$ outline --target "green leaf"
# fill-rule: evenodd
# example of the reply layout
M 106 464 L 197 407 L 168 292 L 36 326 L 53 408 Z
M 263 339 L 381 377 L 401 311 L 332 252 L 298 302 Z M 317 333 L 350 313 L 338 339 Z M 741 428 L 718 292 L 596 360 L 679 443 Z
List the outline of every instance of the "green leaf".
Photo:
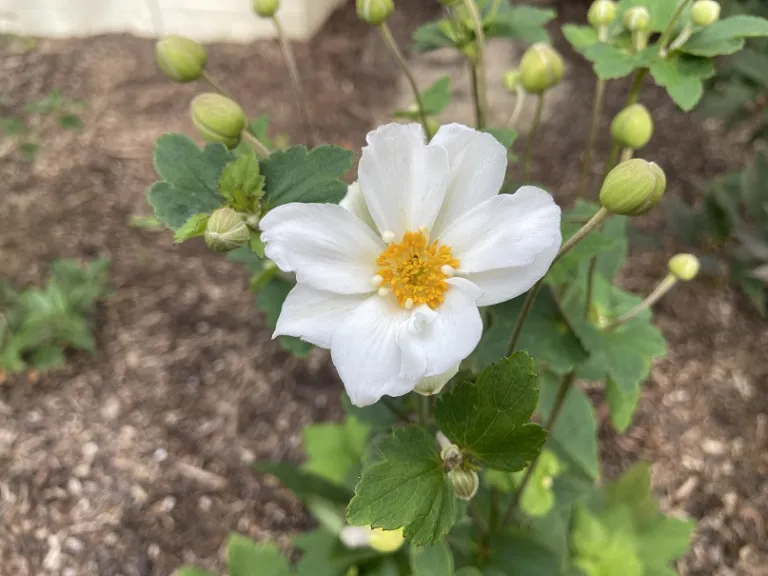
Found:
M 58 123 L 62 128 L 70 130 L 80 130 L 85 126 L 82 120 L 77 114 L 62 114 L 57 118 Z
M 624 13 L 631 8 L 639 6 L 646 8 L 651 16 L 650 30 L 654 32 L 660 32 L 664 31 L 671 20 L 677 8 L 678 1 L 673 0 L 621 0 L 617 7 L 617 11 L 616 26 L 621 27 L 622 18 Z M 685 22 L 685 12 L 679 21 Z
M 176 243 L 180 243 L 195 237 L 202 236 L 205 232 L 210 214 L 206 213 L 200 213 L 190 217 L 185 224 L 178 228 L 174 236 L 174 240 Z
M 537 456 L 547 434 L 539 425 L 528 422 L 537 404 L 538 392 L 531 356 L 521 352 L 501 360 L 487 368 L 479 375 L 475 383 L 462 383 L 438 398 L 435 408 L 435 415 L 439 428 L 449 439 L 483 466 L 488 468 L 513 472 L 521 469 Z
M 681 50 L 689 54 L 709 57 L 726 54 L 731 54 L 740 50 L 744 44 L 743 39 L 750 37 L 763 37 L 768 36 L 768 20 L 756 16 L 746 15 L 738 15 L 720 20 L 709 26 L 695 33 L 683 46 Z
M 258 211 L 258 203 L 264 194 L 264 178 L 260 173 L 259 162 L 254 152 L 252 152 L 243 155 L 226 165 L 221 174 L 218 185 L 219 194 L 224 198 L 228 205 L 236 211 L 248 213 Z
M 409 551 L 410 553 L 410 564 L 413 576 L 454 576 L 454 560 L 450 549 L 444 538 L 436 543 L 424 546 L 411 546 Z
M 562 560 L 560 556 L 545 543 L 538 539 L 534 534 L 521 528 L 513 528 L 503 535 L 492 538 L 490 548 L 492 555 L 489 567 L 497 570 L 505 576 L 554 576 L 560 573 Z
M 502 37 L 519 39 L 527 43 L 545 42 L 549 43 L 551 39 L 544 26 L 555 18 L 556 14 L 554 10 L 523 5 L 512 6 L 504 2 L 500 7 L 494 19 L 487 25 L 486 33 L 487 37 Z
M 319 497 L 329 501 L 344 505 L 348 502 L 351 495 L 350 491 L 315 474 L 299 469 L 294 465 L 288 462 L 280 462 L 261 461 L 251 464 L 254 471 L 272 475 L 278 478 L 284 487 L 292 491 L 300 498 Z
M 672 55 L 665 59 L 660 57 L 652 59 L 650 63 L 650 70 L 651 74 L 658 85 L 665 87 L 670 96 L 680 108 L 687 112 L 693 109 L 702 97 L 704 92 L 702 80 L 709 78 L 714 75 L 714 69 L 710 59 L 682 54 L 683 55 Z
M 305 532 L 294 538 L 295 545 L 303 552 L 302 560 L 297 565 L 298 576 L 345 576 L 350 568 L 364 563 L 378 557 L 378 553 L 369 548 L 349 549 L 343 546 L 336 535 L 321 529 L 310 532 Z
M 426 116 L 434 116 L 439 114 L 449 105 L 451 98 L 451 79 L 449 75 L 441 78 L 434 83 L 426 90 L 421 94 Z
M 270 120 L 269 115 L 265 113 L 259 116 L 250 122 L 248 126 L 248 130 L 252 134 L 269 148 L 272 149 L 277 148 L 272 140 L 269 136 L 269 128 Z
M 283 303 L 291 290 L 295 285 L 284 278 L 274 275 L 270 275 L 269 281 L 261 287 L 256 296 L 256 306 L 260 309 L 266 312 L 267 324 L 270 328 L 274 329 L 277 323 Z M 283 348 L 298 356 L 303 356 L 309 353 L 312 349 L 312 345 L 297 338 L 291 337 L 281 336 L 279 340 Z
M 605 80 L 621 78 L 629 75 L 639 66 L 640 62 L 636 56 L 617 47 L 604 43 L 599 43 L 585 47 L 582 51 L 583 55 L 593 64 L 594 71 L 598 77 Z
M 599 42 L 599 38 L 596 30 L 590 26 L 580 26 L 572 24 L 567 24 L 562 27 L 562 31 L 565 37 L 574 49 L 583 55 L 585 49 Z
M 174 576 L 216 576 L 215 574 L 209 571 L 199 568 L 192 566 L 185 566 L 180 568 L 174 572 Z
M 555 495 L 553 491 L 553 480 L 563 472 L 564 468 L 554 453 L 548 450 L 544 450 L 536 461 L 534 470 L 527 484 L 520 500 L 520 507 L 530 518 L 540 518 L 548 515 L 555 505 Z M 483 474 L 487 482 L 504 492 L 509 493 L 517 491 L 528 471 L 512 473 L 489 470 Z
M 587 354 L 560 312 L 550 290 L 544 289 L 539 293 L 520 333 L 517 348 L 526 351 L 539 362 L 545 364 L 553 371 L 560 374 L 568 372 L 575 366 L 587 359 Z M 475 370 L 482 370 L 508 353 L 512 335 L 525 299 L 525 295 L 489 308 L 490 328 L 486 330 L 473 356 Z
M 396 430 L 379 443 L 379 460 L 364 470 L 355 490 L 355 495 L 349 505 L 347 513 L 348 522 L 353 525 L 366 525 L 391 530 L 404 527 L 404 535 L 413 545 L 423 545 L 436 542 L 448 532 L 457 520 L 458 505 L 444 470 L 436 441 L 425 429 L 416 427 L 404 427 Z
M 491 135 L 504 146 L 508 149 L 512 147 L 519 137 L 519 134 L 516 130 L 508 128 L 485 128 L 483 131 Z
M 441 21 L 431 22 L 420 27 L 414 32 L 412 48 L 415 52 L 427 52 L 441 48 L 455 45 L 454 39 L 449 35 L 450 23 L 444 20 Z
M 598 427 L 592 403 L 587 395 L 573 383 L 561 408 L 557 421 L 548 436 L 548 445 L 567 460 L 569 469 L 576 467 L 591 480 L 598 480 L 600 467 L 597 435 Z M 545 372 L 539 376 L 539 401 L 537 411 L 544 420 L 548 418 L 555 403 L 562 379 L 549 372 Z
M 277 151 L 261 162 L 261 171 L 266 180 L 264 202 L 270 208 L 293 202 L 316 203 L 338 203 L 346 193 L 347 185 L 341 180 L 353 164 L 354 156 L 352 152 L 336 146 L 320 146 L 309 151 L 305 146 L 295 146 L 283 151 Z
M 368 438 L 370 428 L 353 417 L 348 417 L 342 424 L 330 423 L 316 424 L 305 427 L 303 434 L 304 440 L 304 450 L 309 458 L 302 468 L 339 485 L 347 485 L 352 472 L 356 472 L 362 457 Z
M 229 576 L 290 576 L 291 572 L 290 566 L 274 543 L 258 544 L 238 534 L 230 534 L 228 541 L 228 564 Z
M 59 368 L 64 366 L 66 362 L 63 350 L 59 346 L 52 345 L 39 348 L 31 353 L 29 361 L 32 366 L 39 371 L 43 372 Z
M 154 153 L 154 162 L 156 170 L 162 180 L 154 184 L 149 190 L 148 199 L 158 220 L 175 230 L 180 229 L 194 214 L 209 213 L 222 206 L 223 200 L 217 191 L 218 181 L 222 170 L 234 157 L 222 144 L 208 144 L 201 150 L 189 137 L 179 134 L 166 134 L 157 140 Z

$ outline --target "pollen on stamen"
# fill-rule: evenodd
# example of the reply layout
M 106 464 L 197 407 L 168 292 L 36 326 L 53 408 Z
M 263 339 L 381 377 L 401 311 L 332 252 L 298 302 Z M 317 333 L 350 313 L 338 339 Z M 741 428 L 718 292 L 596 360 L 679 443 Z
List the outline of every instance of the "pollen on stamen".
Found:
M 414 302 L 412 298 L 407 298 L 404 303 L 403 306 L 404 308 L 409 310 L 413 309 L 414 305 Z
M 378 295 L 381 296 L 386 296 L 388 295 L 390 291 L 388 288 L 382 287 L 378 289 Z
M 442 274 L 448 278 L 450 278 L 454 276 L 455 271 L 453 267 L 447 264 L 442 266 L 440 270 Z
M 377 288 L 381 286 L 384 280 L 383 276 L 379 274 L 375 274 L 371 279 L 371 285 L 375 288 Z
M 395 238 L 395 236 L 394 232 L 390 231 L 384 231 L 381 236 L 383 241 L 388 244 L 393 242 Z

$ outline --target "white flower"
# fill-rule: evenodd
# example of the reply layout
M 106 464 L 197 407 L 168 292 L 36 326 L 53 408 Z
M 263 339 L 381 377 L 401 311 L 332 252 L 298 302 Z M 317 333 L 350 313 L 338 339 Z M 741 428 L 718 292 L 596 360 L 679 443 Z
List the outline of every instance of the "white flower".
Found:
M 272 209 L 260 222 L 266 255 L 285 272 L 295 272 L 297 284 L 284 303 L 274 335 L 292 335 L 329 350 L 352 402 L 359 407 L 377 402 L 383 395 L 400 396 L 414 390 L 423 379 L 449 378 L 480 341 L 483 326 L 478 307 L 504 302 L 525 292 L 546 273 L 561 246 L 560 211 L 548 193 L 527 185 L 511 195 L 498 195 L 506 173 L 507 150 L 491 136 L 457 124 L 443 126 L 427 146 L 420 125 L 389 124 L 369 133 L 359 166 L 359 185 L 353 185 L 341 205 L 292 203 Z

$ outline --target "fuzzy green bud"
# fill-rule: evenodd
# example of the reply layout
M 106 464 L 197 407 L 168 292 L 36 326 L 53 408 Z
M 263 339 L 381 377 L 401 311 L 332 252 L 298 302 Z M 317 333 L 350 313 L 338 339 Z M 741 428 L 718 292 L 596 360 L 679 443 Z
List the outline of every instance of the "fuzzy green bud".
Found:
M 697 275 L 700 269 L 700 260 L 693 254 L 682 253 L 674 256 L 669 260 L 668 265 L 669 272 L 679 280 L 686 281 L 693 280 Z
M 179 36 L 169 36 L 157 42 L 155 47 L 157 63 L 165 75 L 170 79 L 176 82 L 190 82 L 200 78 L 207 63 L 207 54 L 205 48 L 194 40 Z
M 252 10 L 259 16 L 265 18 L 272 18 L 280 7 L 280 0 L 252 0 Z
M 554 86 L 562 80 L 565 70 L 564 63 L 558 52 L 551 46 L 545 43 L 536 43 L 529 47 L 523 55 L 520 65 L 521 79 L 523 86 L 528 93 L 535 94 L 540 94 Z
M 477 494 L 479 487 L 479 479 L 477 473 L 473 470 L 468 470 L 456 469 L 448 472 L 448 476 L 453 488 L 455 497 L 464 500 L 471 500 Z
M 610 0 L 596 0 L 589 8 L 587 16 L 588 21 L 593 27 L 598 28 L 610 25 L 616 18 L 617 12 L 616 4 Z
M 208 221 L 204 235 L 205 242 L 212 249 L 218 252 L 226 252 L 237 248 L 246 245 L 250 238 L 250 232 L 246 223 L 241 215 L 231 208 L 226 207 L 215 210 Z
M 633 159 L 617 165 L 607 176 L 600 191 L 600 203 L 609 211 L 614 214 L 633 216 L 641 215 L 646 213 L 659 202 L 664 193 L 666 186 L 666 178 L 664 173 L 657 164 L 640 159 Z
M 505 88 L 511 92 L 515 92 L 520 84 L 522 77 L 522 73 L 518 70 L 507 71 L 504 75 L 504 84 Z
M 651 19 L 650 14 L 646 8 L 642 6 L 639 6 L 628 9 L 624 14 L 623 19 L 623 24 L 626 29 L 632 32 L 647 32 L 650 28 Z
M 720 19 L 721 5 L 716 0 L 697 0 L 693 5 L 691 11 L 691 19 L 694 24 L 704 27 L 710 26 Z
M 394 9 L 394 5 L 393 0 L 356 0 L 357 15 L 363 21 L 374 26 L 378 26 L 384 23 L 390 16 Z
M 245 115 L 241 107 L 234 101 L 222 95 L 214 93 L 206 93 L 198 96 L 191 102 L 191 114 L 193 122 L 200 133 L 206 141 L 220 142 L 233 149 L 238 144 L 246 122 Z
M 637 150 L 645 146 L 649 141 L 653 133 L 653 121 L 650 113 L 644 105 L 640 104 L 633 104 L 621 111 L 614 119 L 611 125 L 611 135 L 614 142 L 623 148 L 628 148 Z

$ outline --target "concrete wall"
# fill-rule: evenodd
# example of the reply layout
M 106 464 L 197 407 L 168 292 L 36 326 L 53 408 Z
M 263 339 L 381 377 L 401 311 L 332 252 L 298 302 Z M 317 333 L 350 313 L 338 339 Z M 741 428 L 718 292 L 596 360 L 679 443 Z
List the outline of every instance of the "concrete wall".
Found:
M 141 36 L 156 37 L 171 33 L 183 34 L 201 41 L 221 41 L 246 42 L 255 39 L 275 36 L 272 22 L 257 17 L 251 10 L 251 0 L 0 0 L 0 34 L 13 34 L 48 37 L 70 37 L 125 32 Z M 306 39 L 318 30 L 331 12 L 346 0 L 282 0 L 278 14 L 289 35 L 296 39 Z

